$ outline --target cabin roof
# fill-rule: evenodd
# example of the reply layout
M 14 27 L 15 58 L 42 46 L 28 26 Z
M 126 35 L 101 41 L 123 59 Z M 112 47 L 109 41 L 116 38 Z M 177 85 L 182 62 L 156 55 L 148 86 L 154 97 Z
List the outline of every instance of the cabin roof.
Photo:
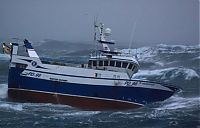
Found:
M 112 56 L 112 58 L 110 58 L 106 56 L 100 55 L 96 55 L 98 56 L 92 56 L 91 55 L 90 60 L 101 60 L 99 59 L 106 60 L 115 60 L 127 62 L 125 61 L 130 62 L 138 63 L 138 62 L 134 56 L 130 57 L 131 56 Z

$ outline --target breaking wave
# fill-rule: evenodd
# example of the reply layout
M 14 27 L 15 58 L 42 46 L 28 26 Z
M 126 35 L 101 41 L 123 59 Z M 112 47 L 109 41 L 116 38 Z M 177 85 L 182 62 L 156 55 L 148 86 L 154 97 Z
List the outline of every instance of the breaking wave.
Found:
M 200 79 L 200 75 L 195 70 L 181 67 L 171 67 L 173 68 L 169 68 L 150 70 L 141 70 L 133 76 L 133 79 L 140 79 L 152 81 L 163 83 L 163 82 L 166 83 L 177 86 L 178 87 L 182 90 L 182 95 L 191 97 L 200 96 L 200 85 L 199 87 Z
M 7 103 L 5 102 L 1 103 L 0 101 L 0 108 L 3 109 L 8 110 L 21 111 L 23 110 L 23 105 L 18 103 Z
M 191 68 L 197 68 L 200 64 L 200 45 L 194 46 L 176 45 L 169 45 L 161 44 L 151 47 L 143 47 L 135 49 L 123 49 L 122 52 L 127 53 L 129 53 L 133 55 L 136 55 L 140 63 L 141 67 L 142 68 L 146 69 L 159 68 L 168 67 L 181 66 Z
M 132 77 L 135 79 L 150 79 L 152 78 L 156 80 L 160 80 L 168 82 L 173 80 L 176 79 L 190 80 L 199 79 L 200 77 L 195 70 L 181 67 L 171 67 L 173 68 L 168 68 L 152 70 L 141 70 Z
M 200 97 L 186 98 L 178 96 L 174 96 L 169 99 L 171 100 L 164 101 L 164 103 L 158 108 L 155 109 L 158 110 L 177 110 L 175 111 L 181 110 L 185 108 L 190 109 L 199 109 Z

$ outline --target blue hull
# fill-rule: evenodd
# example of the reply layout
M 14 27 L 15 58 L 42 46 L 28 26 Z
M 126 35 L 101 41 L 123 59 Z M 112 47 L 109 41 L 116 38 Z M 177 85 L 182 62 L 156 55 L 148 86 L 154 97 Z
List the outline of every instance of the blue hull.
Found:
M 9 71 L 9 80 L 8 84 L 9 92 L 9 97 L 13 99 L 19 99 L 28 101 L 32 102 L 44 102 L 46 101 L 52 103 L 66 104 L 77 107 L 82 108 L 91 108 L 93 109 L 97 108 L 104 109 L 137 108 L 142 106 L 153 102 L 162 101 L 168 98 L 174 94 L 174 91 L 169 91 L 154 89 L 138 87 L 111 86 L 95 85 L 90 85 L 73 83 L 59 82 L 28 77 L 20 76 L 20 73 L 24 70 L 19 68 L 11 68 Z M 47 97 L 43 100 L 42 97 Z

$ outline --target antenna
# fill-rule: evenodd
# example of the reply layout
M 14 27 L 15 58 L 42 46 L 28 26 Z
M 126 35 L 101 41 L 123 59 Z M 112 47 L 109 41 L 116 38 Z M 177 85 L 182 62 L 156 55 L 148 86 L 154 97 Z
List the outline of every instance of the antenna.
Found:
M 95 54 L 97 58 L 97 41 L 96 43 L 97 37 L 97 29 L 99 26 L 98 27 L 97 22 L 98 18 L 97 20 L 98 16 L 95 16 L 94 19 L 94 40 Z
M 133 39 L 136 27 L 136 22 L 134 22 L 132 29 L 130 41 L 129 46 L 129 53 L 130 55 L 130 51 L 133 41 Z
M 129 46 L 129 53 L 130 55 L 130 50 L 133 42 L 133 38 L 135 33 L 136 26 L 136 22 L 134 22 L 132 29 L 130 41 Z M 137 52 L 137 47 L 136 50 L 134 54 L 135 54 L 135 57 L 138 61 Z
M 97 22 L 97 17 L 95 15 L 94 20 L 94 41 L 96 41 L 96 28 L 98 27 Z

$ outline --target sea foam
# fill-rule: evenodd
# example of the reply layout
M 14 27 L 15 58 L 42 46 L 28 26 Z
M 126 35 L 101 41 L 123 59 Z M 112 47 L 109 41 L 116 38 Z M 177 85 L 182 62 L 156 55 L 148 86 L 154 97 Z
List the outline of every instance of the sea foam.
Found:
M 162 80 L 169 79 L 173 79 L 179 77 L 184 77 L 185 80 L 192 80 L 194 78 L 200 78 L 200 77 L 196 72 L 195 70 L 181 67 L 174 67 L 170 68 L 159 69 L 153 70 L 141 70 L 133 76 L 133 79 L 147 79 L 149 77 L 158 77 Z

